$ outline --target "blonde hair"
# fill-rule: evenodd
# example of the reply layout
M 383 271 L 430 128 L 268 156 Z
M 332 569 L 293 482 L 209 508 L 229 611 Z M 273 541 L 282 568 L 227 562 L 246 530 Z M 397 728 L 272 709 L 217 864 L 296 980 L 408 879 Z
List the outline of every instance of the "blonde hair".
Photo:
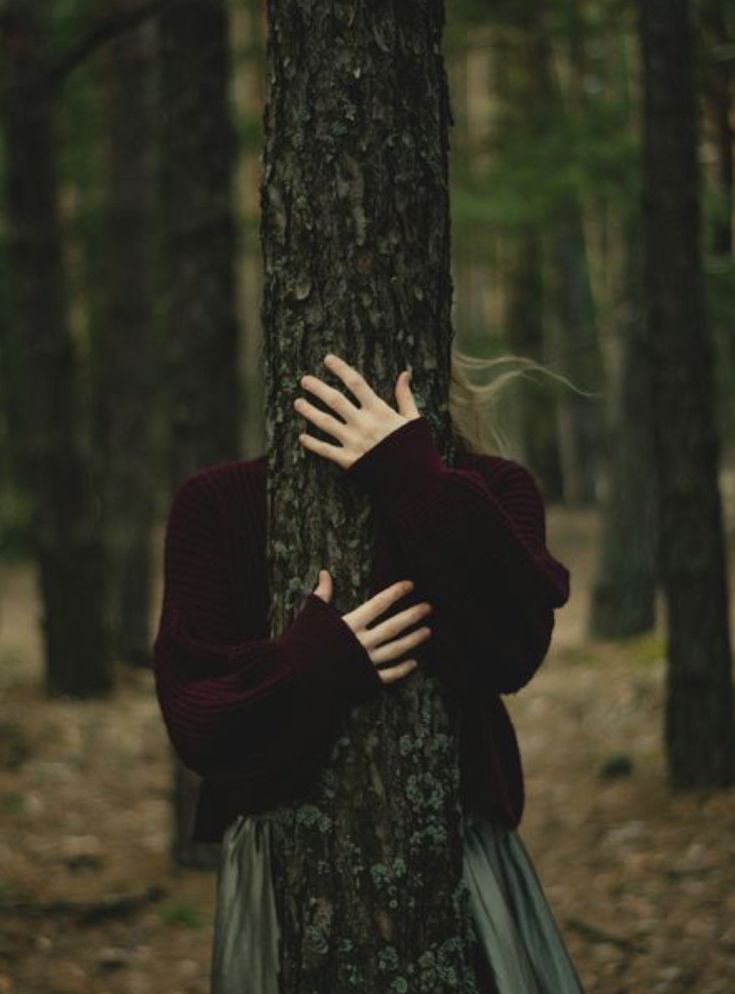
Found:
M 497 451 L 504 455 L 509 451 L 509 440 L 502 427 L 502 420 L 499 415 L 498 406 L 502 392 L 509 383 L 519 377 L 533 378 L 534 373 L 544 374 L 569 387 L 576 392 L 589 397 L 599 395 L 579 389 L 567 378 L 533 359 L 519 355 L 507 354 L 490 358 L 474 356 L 461 350 L 452 341 L 449 398 L 449 407 L 453 431 L 461 448 L 474 453 Z M 479 384 L 472 382 L 471 373 L 495 373 L 490 380 Z M 502 366 L 512 366 L 503 371 Z

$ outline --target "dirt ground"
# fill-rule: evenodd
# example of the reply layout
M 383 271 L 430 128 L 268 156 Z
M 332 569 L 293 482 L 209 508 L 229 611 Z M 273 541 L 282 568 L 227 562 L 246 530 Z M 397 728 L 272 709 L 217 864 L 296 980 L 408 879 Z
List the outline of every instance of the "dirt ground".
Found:
M 520 833 L 532 857 L 588 994 L 735 994 L 735 790 L 674 794 L 667 787 L 662 748 L 664 653 L 662 632 L 622 643 L 590 643 L 584 631 L 597 530 L 595 515 L 552 508 L 549 513 L 549 546 L 572 570 L 572 599 L 558 614 L 552 649 L 532 684 L 508 700 L 517 728 L 526 770 L 527 806 Z M 34 577 L 29 568 L 4 566 L 0 570 L 0 994 L 207 994 L 216 875 L 206 871 L 179 871 L 168 864 L 170 758 L 149 672 L 118 669 L 118 691 L 110 701 L 47 701 L 40 695 L 41 659 Z M 606 779 L 599 773 L 605 763 L 622 769 L 626 759 L 633 765 L 628 774 Z

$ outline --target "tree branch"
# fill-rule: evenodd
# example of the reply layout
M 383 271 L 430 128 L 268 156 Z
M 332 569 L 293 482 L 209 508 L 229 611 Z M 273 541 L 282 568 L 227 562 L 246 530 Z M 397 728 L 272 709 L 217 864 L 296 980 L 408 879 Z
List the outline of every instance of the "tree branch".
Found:
M 150 0 L 134 10 L 116 12 L 105 19 L 91 25 L 83 37 L 65 53 L 51 63 L 46 74 L 47 81 L 54 86 L 64 82 L 74 69 L 106 43 L 135 28 L 150 18 L 158 15 L 170 0 Z

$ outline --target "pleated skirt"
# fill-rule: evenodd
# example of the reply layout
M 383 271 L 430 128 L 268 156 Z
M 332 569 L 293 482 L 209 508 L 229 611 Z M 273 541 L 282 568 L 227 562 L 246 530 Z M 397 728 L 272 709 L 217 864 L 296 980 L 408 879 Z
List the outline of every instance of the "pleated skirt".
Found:
M 478 940 L 477 985 L 482 994 L 585 994 L 527 851 L 519 835 L 496 820 L 468 813 L 463 820 L 463 874 L 469 891 L 471 911 Z M 217 894 L 211 968 L 211 994 L 278 994 L 278 952 L 279 930 L 272 882 L 270 822 L 266 815 L 242 815 L 234 819 L 224 832 L 217 882 Z

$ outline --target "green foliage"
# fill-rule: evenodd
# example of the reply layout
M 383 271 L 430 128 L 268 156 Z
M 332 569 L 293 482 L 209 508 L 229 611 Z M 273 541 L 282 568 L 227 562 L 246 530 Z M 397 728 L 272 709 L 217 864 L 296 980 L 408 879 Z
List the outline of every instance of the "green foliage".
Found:
M 607 758 L 601 765 L 598 772 L 600 779 L 606 780 L 617 779 L 630 776 L 633 771 L 633 761 L 627 754 L 621 753 L 616 753 Z
M 181 902 L 167 905 L 160 908 L 159 913 L 163 923 L 170 926 L 181 925 L 191 928 L 202 928 L 206 923 L 204 917 L 198 909 L 187 903 Z
M 26 800 L 25 795 L 19 792 L 12 791 L 3 794 L 1 799 L 2 809 L 9 815 L 19 815 L 24 813 L 26 806 Z

